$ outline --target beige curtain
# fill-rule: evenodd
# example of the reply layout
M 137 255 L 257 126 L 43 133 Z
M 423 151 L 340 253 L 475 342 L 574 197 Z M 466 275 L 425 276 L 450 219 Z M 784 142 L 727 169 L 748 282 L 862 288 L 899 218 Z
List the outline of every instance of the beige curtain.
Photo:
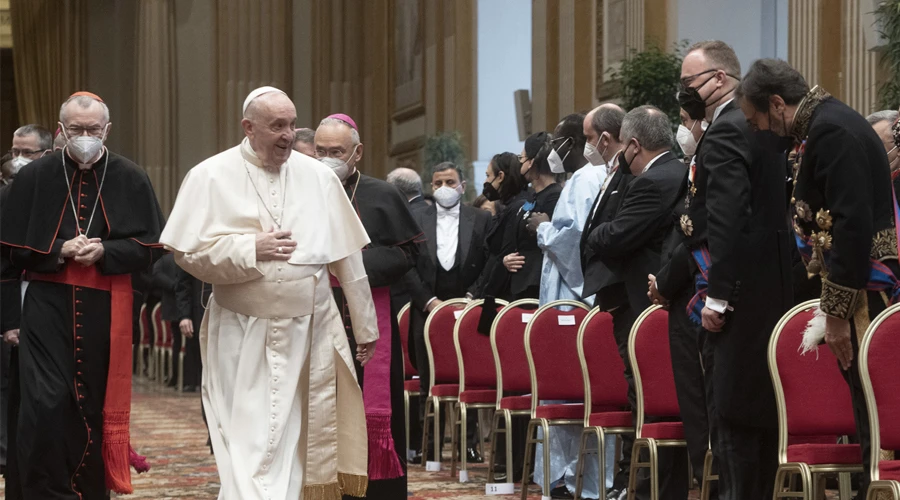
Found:
M 176 70 L 174 0 L 141 0 L 138 7 L 137 73 L 136 97 L 137 111 L 136 162 L 147 170 L 164 213 L 168 214 L 174 202 L 179 180 L 176 162 L 177 155 Z
M 55 131 L 60 105 L 70 94 L 83 89 L 85 78 L 86 5 L 84 0 L 11 0 L 10 5 L 14 55 L 14 66 L 20 123 L 36 123 Z
M 292 88 L 292 0 L 217 0 L 218 102 L 218 138 L 220 150 L 232 147 L 242 139 L 243 133 L 240 127 L 243 101 L 250 91 L 260 86 L 271 85 L 290 93 Z

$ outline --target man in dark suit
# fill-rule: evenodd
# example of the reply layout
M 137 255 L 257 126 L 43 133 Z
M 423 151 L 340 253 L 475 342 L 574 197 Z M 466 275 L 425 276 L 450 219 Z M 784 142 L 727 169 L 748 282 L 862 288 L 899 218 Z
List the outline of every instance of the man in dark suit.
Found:
M 195 392 L 199 389 L 201 382 L 202 366 L 199 342 L 199 333 L 202 320 L 205 310 L 209 303 L 212 287 L 179 268 L 178 270 L 175 294 L 179 321 L 177 326 L 185 340 L 184 376 L 183 380 L 185 392 Z
M 581 266 L 584 274 L 583 297 L 587 298 L 595 295 L 594 304 L 602 310 L 610 312 L 613 316 L 617 339 L 625 338 L 625 343 L 619 343 L 620 354 L 627 358 L 627 337 L 630 326 L 636 316 L 630 316 L 630 310 L 627 306 L 625 287 L 622 277 L 612 271 L 587 245 L 588 234 L 601 223 L 611 221 L 618 210 L 626 187 L 633 177 L 628 169 L 619 169 L 618 154 L 624 146 L 619 141 L 622 123 L 626 111 L 614 104 L 603 104 L 586 115 L 583 126 L 586 142 L 584 155 L 592 165 L 606 165 L 607 174 L 583 230 L 580 245 Z M 622 455 L 612 489 L 609 493 L 610 497 L 625 491 L 627 487 L 633 437 L 622 435 Z M 626 362 L 626 378 L 631 381 L 631 372 Z
M 807 272 L 821 277 L 820 311 L 826 314 L 824 327 L 816 331 L 836 356 L 850 390 L 861 453 L 859 457 L 864 466 L 857 498 L 865 498 L 870 480 L 870 433 L 867 408 L 859 374 L 859 345 L 870 321 L 898 298 L 899 275 L 896 226 L 889 162 L 884 143 L 861 115 L 820 87 L 809 88 L 803 76 L 785 61 L 761 58 L 752 65 L 738 91 L 744 116 L 756 128 L 773 132 L 781 137 L 792 139 L 794 150 L 792 157 L 795 181 L 792 198 L 794 229 Z
M 436 204 L 412 213 L 417 223 L 423 229 L 426 239 L 420 250 L 416 266 L 405 277 L 404 284 L 411 297 L 410 336 L 410 353 L 415 355 L 411 361 L 419 372 L 423 397 L 429 393 L 429 366 L 424 336 L 424 327 L 428 314 L 445 300 L 466 297 L 480 275 L 487 257 L 484 242 L 491 223 L 491 217 L 488 212 L 463 205 L 460 199 L 466 188 L 461 169 L 452 163 L 446 162 L 433 167 L 432 187 Z M 477 414 L 473 412 L 468 427 L 468 462 L 479 462 L 481 458 L 475 449 Z
M 619 307 L 627 313 L 619 316 L 616 326 L 617 342 L 621 347 L 627 345 L 627 335 L 635 316 L 651 305 L 646 293 L 646 276 L 659 268 L 662 243 L 672 224 L 671 214 L 686 169 L 683 163 L 670 152 L 675 143 L 668 117 L 658 109 L 648 105 L 633 109 L 624 117 L 620 137 L 624 148 L 618 157 L 621 170 L 627 170 L 635 177 L 623 190 L 621 204 L 612 219 L 596 225 L 587 237 L 585 247 L 614 274 L 623 280 L 626 303 Z M 660 498 L 678 500 L 687 498 L 687 485 L 683 479 L 688 470 L 686 461 L 676 457 L 677 450 L 659 449 Z M 638 487 L 639 498 L 649 497 L 649 478 L 642 478 Z M 635 393 L 633 379 L 629 377 L 629 398 L 635 407 Z M 626 352 L 620 347 L 626 367 L 630 368 Z
M 767 364 L 767 346 L 773 327 L 792 303 L 791 266 L 791 241 L 788 229 L 784 158 L 775 147 L 764 147 L 777 140 L 772 134 L 760 135 L 751 130 L 734 98 L 741 67 L 732 48 L 719 40 L 692 45 L 683 61 L 680 106 L 694 119 L 705 118 L 710 124 L 702 138 L 680 196 L 685 201 L 676 205 L 677 226 L 681 233 L 680 243 L 674 240 L 666 253 L 671 257 L 655 279 L 651 278 L 651 291 L 657 301 L 670 300 L 670 324 L 682 314 L 702 325 L 703 382 L 706 386 L 711 441 L 719 470 L 719 498 L 731 500 L 771 497 L 777 465 L 777 426 L 775 400 Z M 673 367 L 699 358 L 697 350 L 686 354 L 673 348 Z M 675 372 L 680 404 L 685 397 L 685 383 L 697 384 Z M 687 407 L 687 416 L 703 412 Z
M 400 167 L 393 170 L 386 176 L 386 181 L 396 187 L 403 195 L 407 197 L 410 211 L 414 212 L 430 205 L 424 199 L 422 191 L 422 181 L 418 172 L 409 168 Z

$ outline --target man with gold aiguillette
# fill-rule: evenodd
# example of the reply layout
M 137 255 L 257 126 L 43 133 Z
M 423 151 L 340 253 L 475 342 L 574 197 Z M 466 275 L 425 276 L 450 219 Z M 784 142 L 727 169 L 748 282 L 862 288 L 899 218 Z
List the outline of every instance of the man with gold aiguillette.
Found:
M 794 150 L 789 157 L 793 167 L 794 191 L 791 199 L 795 237 L 809 276 L 822 276 L 819 321 L 813 320 L 804 335 L 804 350 L 814 349 L 823 338 L 838 359 L 850 387 L 864 467 L 858 498 L 865 498 L 869 482 L 870 438 L 867 410 L 858 372 L 859 342 L 872 319 L 900 296 L 895 203 L 892 191 L 888 160 L 881 140 L 862 116 L 818 87 L 810 89 L 801 75 L 785 61 L 764 58 L 755 62 L 740 85 L 741 106 L 749 122 L 760 130 L 770 130 L 781 136 L 793 138 Z
M 60 107 L 60 127 L 67 140 L 65 148 L 23 166 L 3 204 L 16 210 L 2 210 L 0 246 L 3 253 L 3 277 L 21 275 L 30 282 L 22 306 L 19 362 L 21 397 L 17 434 L 19 474 L 23 498 L 45 500 L 92 500 L 108 498 L 108 489 L 118 493 L 132 493 L 129 463 L 135 456 L 129 450 L 132 355 L 132 298 L 131 273 L 146 269 L 163 253 L 158 241 L 164 221 L 149 178 L 139 166 L 103 147 L 111 126 L 108 107 L 95 94 L 78 91 Z M 4 294 L 3 311 L 18 307 L 16 293 Z

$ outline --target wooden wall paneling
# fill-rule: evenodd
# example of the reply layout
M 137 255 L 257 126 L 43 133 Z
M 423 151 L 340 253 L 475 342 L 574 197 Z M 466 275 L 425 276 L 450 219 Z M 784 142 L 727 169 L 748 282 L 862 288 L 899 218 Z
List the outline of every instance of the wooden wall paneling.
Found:
M 462 135 L 465 157 L 471 161 L 477 148 L 477 25 L 475 0 L 458 0 L 454 3 L 456 7 L 455 46 L 454 50 L 456 55 L 454 76 L 455 82 L 455 93 L 452 100 L 456 103 L 454 110 L 456 117 L 453 129 L 458 130 Z
M 558 0 L 558 25 L 559 40 L 555 54 L 558 68 L 558 112 L 556 116 L 548 116 L 547 130 L 552 131 L 561 117 L 568 114 L 575 109 L 575 46 L 582 40 L 576 30 L 576 0 Z
M 842 73 L 844 52 L 842 47 L 845 36 L 843 23 L 841 18 L 842 12 L 842 0 L 821 0 L 819 4 L 820 11 L 818 27 L 819 53 L 818 51 L 819 81 L 807 82 L 812 86 L 818 84 L 840 99 L 844 100 L 844 77 Z
M 544 65 L 547 73 L 546 84 L 546 107 L 543 120 L 539 122 L 532 120 L 533 126 L 532 132 L 538 132 L 544 130 L 553 130 L 560 116 L 559 96 L 560 92 L 560 63 L 559 59 L 560 41 L 560 14 L 558 1 L 550 1 L 548 5 L 544 22 L 544 28 L 546 32 L 545 47 L 544 52 L 546 56 Z
M 596 53 L 596 40 L 598 36 L 595 20 L 596 1 L 589 1 L 579 0 L 573 14 L 574 18 L 573 77 L 573 87 L 574 101 L 570 112 L 585 112 L 593 108 L 595 103 L 596 71 L 597 58 Z
M 788 22 L 789 29 L 788 42 L 788 62 L 802 74 L 810 85 L 814 85 L 820 81 L 819 74 L 819 55 L 820 51 L 819 38 L 820 31 L 819 26 L 819 20 L 821 16 L 821 0 L 790 0 Z

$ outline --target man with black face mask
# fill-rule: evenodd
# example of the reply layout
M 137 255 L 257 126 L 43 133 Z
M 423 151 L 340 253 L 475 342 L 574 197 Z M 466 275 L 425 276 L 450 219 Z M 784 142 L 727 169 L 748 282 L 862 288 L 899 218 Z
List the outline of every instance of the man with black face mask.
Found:
M 795 180 L 792 198 L 794 231 L 809 276 L 822 276 L 820 310 L 826 314 L 824 329 L 805 332 L 803 349 L 813 349 L 823 338 L 837 358 L 850 388 L 864 467 L 857 498 L 865 498 L 869 483 L 870 439 L 867 408 L 860 381 L 857 361 L 860 341 L 871 320 L 899 298 L 896 225 L 888 159 L 882 141 L 861 115 L 817 86 L 810 90 L 804 78 L 785 61 L 763 58 L 752 65 L 739 89 L 742 109 L 751 126 L 793 139 L 795 147 L 791 157 Z
M 765 149 L 733 99 L 741 66 L 732 48 L 719 40 L 692 45 L 683 61 L 680 102 L 692 119 L 706 119 L 710 124 L 700 140 L 694 160 L 689 167 L 675 211 L 676 231 L 663 247 L 663 265 L 656 277 L 650 275 L 650 296 L 658 303 L 670 303 L 669 332 L 676 387 L 690 455 L 698 476 L 709 439 L 719 471 L 718 498 L 733 500 L 752 500 L 771 496 L 777 464 L 777 426 L 775 400 L 767 368 L 767 349 L 770 332 L 792 301 L 790 269 L 790 242 L 787 224 L 784 161 L 774 149 Z

